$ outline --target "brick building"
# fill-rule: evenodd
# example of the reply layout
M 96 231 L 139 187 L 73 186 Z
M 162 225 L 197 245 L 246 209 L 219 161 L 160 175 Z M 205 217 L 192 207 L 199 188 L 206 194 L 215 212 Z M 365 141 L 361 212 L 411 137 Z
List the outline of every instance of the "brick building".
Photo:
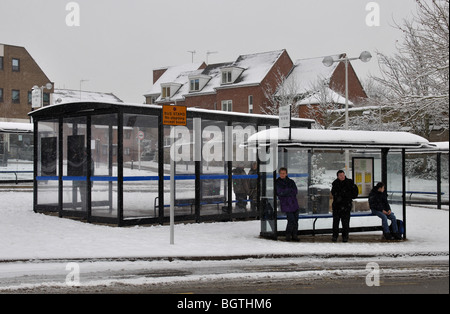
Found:
M 343 102 L 345 91 L 345 68 L 343 63 L 337 63 L 330 67 L 325 67 L 322 63 L 322 58 L 303 59 L 293 62 L 286 50 L 278 50 L 269 52 L 241 55 L 233 62 L 206 65 L 205 63 L 198 63 L 155 69 L 153 73 L 153 86 L 144 94 L 147 104 L 166 104 L 175 103 L 192 107 L 236 112 L 263 113 L 267 112 L 266 108 L 282 98 L 283 90 L 292 94 L 293 103 L 297 105 L 300 118 L 309 118 L 302 108 L 301 100 L 311 96 L 313 92 L 313 86 L 319 80 L 326 82 L 327 86 L 335 95 L 338 101 Z M 349 63 L 349 92 L 350 106 L 367 97 L 353 67 Z M 341 58 L 346 54 L 339 54 L 335 58 Z
M 252 54 L 239 56 L 234 62 L 207 65 L 203 63 L 154 70 L 154 86 L 144 95 L 147 103 L 163 104 L 175 102 L 179 105 L 227 111 L 255 113 L 262 113 L 262 106 L 267 106 L 270 101 L 266 95 L 265 90 L 275 90 L 277 86 L 277 77 L 281 75 L 287 76 L 292 68 L 293 63 L 286 50 Z
M 32 87 L 36 85 L 40 87 L 50 83 L 54 85 L 32 57 L 24 47 L 0 44 L 0 121 L 13 121 L 22 122 L 29 121 L 28 114 L 31 110 L 31 95 Z M 50 95 L 53 91 L 53 86 L 50 90 L 44 89 L 43 100 L 44 104 L 50 104 Z

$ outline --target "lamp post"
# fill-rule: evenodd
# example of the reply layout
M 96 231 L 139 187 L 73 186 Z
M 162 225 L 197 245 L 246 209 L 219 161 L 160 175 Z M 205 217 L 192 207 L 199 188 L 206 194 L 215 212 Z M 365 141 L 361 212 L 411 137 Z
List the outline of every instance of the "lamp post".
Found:
M 348 65 L 351 60 L 356 60 L 358 59 L 365 63 L 371 61 L 372 55 L 367 51 L 362 51 L 359 57 L 354 57 L 352 58 L 346 57 L 334 60 L 332 56 L 328 56 L 324 58 L 322 62 L 324 66 L 329 67 L 336 62 L 344 62 L 345 66 L 345 128 L 347 131 L 349 126 L 348 99 Z M 349 157 L 348 150 L 346 150 L 345 159 L 345 166 L 346 172 L 348 171 Z
M 48 83 L 44 86 L 38 87 L 40 86 L 34 85 L 32 88 L 32 109 L 37 108 L 39 108 L 43 106 L 43 94 L 44 88 L 51 90 L 53 87 L 54 86 L 50 83 Z

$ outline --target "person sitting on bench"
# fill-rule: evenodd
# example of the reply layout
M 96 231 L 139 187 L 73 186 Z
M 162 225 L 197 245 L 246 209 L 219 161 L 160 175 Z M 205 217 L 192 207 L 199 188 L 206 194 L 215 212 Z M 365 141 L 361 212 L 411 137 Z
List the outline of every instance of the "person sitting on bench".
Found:
M 369 203 L 372 213 L 376 215 L 382 219 L 383 234 L 386 240 L 392 240 L 393 238 L 400 241 L 401 237 L 398 231 L 397 221 L 395 216 L 391 209 L 387 199 L 387 193 L 385 193 L 385 186 L 383 182 L 378 182 L 372 190 L 369 195 Z M 388 219 L 391 220 L 391 224 L 393 235 L 392 237 L 388 224 Z

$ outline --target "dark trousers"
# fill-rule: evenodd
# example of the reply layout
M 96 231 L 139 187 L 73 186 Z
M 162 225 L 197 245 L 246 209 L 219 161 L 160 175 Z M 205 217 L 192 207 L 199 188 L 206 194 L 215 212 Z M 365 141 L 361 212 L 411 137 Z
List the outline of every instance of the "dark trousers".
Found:
M 236 199 L 236 208 L 241 211 L 246 211 L 247 203 L 247 194 L 245 193 L 235 193 Z
M 350 210 L 333 210 L 333 238 L 337 238 L 339 233 L 339 222 L 342 222 L 342 237 L 344 238 L 348 238 L 349 233 L 350 217 Z
M 298 210 L 294 212 L 286 212 L 287 222 L 286 232 L 286 236 L 296 236 L 298 232 L 298 224 L 299 214 L 299 210 Z

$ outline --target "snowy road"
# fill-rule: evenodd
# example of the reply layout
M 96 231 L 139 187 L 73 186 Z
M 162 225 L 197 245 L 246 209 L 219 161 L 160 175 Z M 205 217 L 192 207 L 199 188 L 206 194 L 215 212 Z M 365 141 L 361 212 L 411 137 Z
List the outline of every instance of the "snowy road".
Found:
M 368 287 L 365 280 L 371 279 L 374 269 L 367 265 L 378 265 L 380 287 L 385 283 L 400 282 L 404 285 L 405 278 L 420 293 L 426 293 L 429 280 L 438 279 L 447 283 L 442 293 L 448 293 L 449 261 L 448 256 L 386 257 L 373 257 L 347 258 L 338 257 L 326 258 L 292 257 L 288 258 L 269 258 L 234 260 L 183 260 L 161 261 L 155 260 L 113 261 L 87 261 L 17 262 L 0 264 L 0 293 L 178 293 L 194 292 L 198 293 L 234 293 L 238 292 L 255 293 L 265 293 L 295 288 L 299 283 L 311 285 L 320 282 L 325 283 L 329 280 L 337 283 L 349 281 L 358 286 Z M 79 277 L 74 276 L 79 270 Z

